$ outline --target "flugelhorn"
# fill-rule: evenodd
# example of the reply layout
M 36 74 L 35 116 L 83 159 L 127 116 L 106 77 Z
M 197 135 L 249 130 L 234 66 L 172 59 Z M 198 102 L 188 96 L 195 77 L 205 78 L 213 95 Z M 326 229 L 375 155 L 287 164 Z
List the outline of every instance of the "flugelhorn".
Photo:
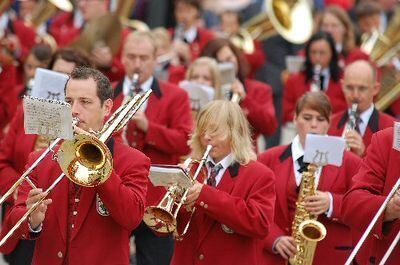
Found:
M 10 196 L 12 195 L 17 188 L 21 185 L 23 181 L 27 181 L 32 188 L 36 188 L 36 187 L 32 181 L 30 180 L 29 175 L 41 162 L 50 152 L 54 152 L 54 148 L 62 139 L 60 138 L 56 138 L 48 147 L 33 163 L 20 177 L 6 193 L 1 197 L 0 201 L 0 205 Z M 79 123 L 79 119 L 74 117 L 73 122 L 73 127 L 77 125 Z
M 157 206 L 151 206 L 147 207 L 144 215 L 143 220 L 149 228 L 157 232 L 162 233 L 173 233 L 175 238 L 178 239 L 182 238 L 186 233 L 190 224 L 195 208 L 192 209 L 190 217 L 184 228 L 182 233 L 180 234 L 177 227 L 177 218 L 179 211 L 186 200 L 189 189 L 185 189 L 177 185 L 171 185 L 165 195 Z M 198 177 L 212 148 L 212 145 L 207 145 L 206 150 L 202 157 L 194 174 L 192 180 L 193 185 Z
M 149 89 L 144 95 L 137 95 L 130 101 L 117 110 L 108 120 L 98 134 L 98 137 L 90 135 L 82 134 L 76 135 L 73 140 L 64 141 L 57 154 L 59 164 L 63 172 L 45 191 L 45 196 L 31 206 L 21 218 L 0 241 L 0 248 L 6 242 L 28 217 L 32 212 L 36 210 L 63 178 L 66 176 L 73 182 L 79 185 L 87 187 L 95 187 L 105 182 L 109 177 L 112 170 L 113 164 L 110 152 L 104 143 L 120 128 L 126 125 L 131 118 L 148 98 L 153 90 Z

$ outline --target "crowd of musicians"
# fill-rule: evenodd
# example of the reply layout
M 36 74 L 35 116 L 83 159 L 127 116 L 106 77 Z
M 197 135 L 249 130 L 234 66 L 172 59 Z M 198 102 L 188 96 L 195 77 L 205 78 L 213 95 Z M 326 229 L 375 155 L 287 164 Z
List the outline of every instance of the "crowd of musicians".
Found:
M 129 122 L 106 143 L 114 161 L 111 175 L 104 183 L 95 187 L 83 187 L 64 178 L 0 248 L 8 264 L 63 265 L 67 264 L 142 265 L 233 264 L 266 265 L 285 264 L 300 251 L 293 236 L 293 226 L 303 175 L 310 169 L 304 160 L 306 134 L 339 136 L 345 139 L 346 145 L 341 166 L 325 165 L 315 171 L 315 194 L 305 198 L 304 208 L 326 227 L 326 237 L 318 242 L 311 264 L 344 264 L 400 176 L 400 131 L 395 125 L 400 115 L 400 98 L 397 94 L 384 109 L 375 105 L 389 79 L 399 81 L 400 63 L 397 50 L 385 64 L 378 63 L 367 50 L 361 49 L 362 37 L 377 32 L 383 35 L 392 21 L 400 19 L 396 0 L 325 0 L 305 1 L 313 11 L 313 32 L 305 43 L 295 45 L 277 33 L 264 40 L 251 40 L 251 49 L 247 49 L 248 40 L 244 36 L 237 44 L 234 37 L 239 36 L 242 23 L 257 15 L 269 1 L 206 1 L 188 0 L 152 1 L 75 0 L 69 9 L 69 1 L 27 0 L 13 1 L 4 0 L 0 5 L 0 192 L 2 197 L 49 145 L 50 140 L 39 135 L 25 134 L 22 98 L 31 94 L 36 69 L 44 68 L 69 75 L 65 90 L 65 101 L 71 105 L 72 116 L 79 119 L 75 133 L 96 135 L 109 117 L 133 95 L 142 95 L 151 89 L 151 95 Z M 208 146 L 212 147 L 199 177 L 189 189 L 177 217 L 178 226 L 190 222 L 183 236 L 156 232 L 143 221 L 146 208 L 158 205 L 166 193 L 166 188 L 154 186 L 149 179 L 150 164 L 179 165 L 191 175 L 194 169 L 182 163 L 186 157 L 201 160 Z M 32 184 L 25 180 L 3 205 L 3 217 L 0 238 L 4 237 L 31 206 L 47 195 L 45 191 L 62 172 L 54 156 L 48 154 L 29 175 Z M 400 191 L 391 198 L 351 264 L 378 264 L 400 230 Z M 188 93 L 181 85 L 183 80 L 212 90 L 213 100 L 197 109 Z M 235 75 L 227 93 L 223 88 L 220 63 L 232 63 Z M 42 5 L 52 5 L 59 1 L 58 10 L 44 21 L 38 18 Z M 397 243 L 385 264 L 400 264 L 400 247 Z M 290 70 L 284 59 L 290 55 L 302 60 L 297 70 Z M 131 3 L 128 12 L 120 7 L 127 2 Z M 275 5 L 293 3 L 275 0 Z M 127 13 L 123 23 L 118 19 Z

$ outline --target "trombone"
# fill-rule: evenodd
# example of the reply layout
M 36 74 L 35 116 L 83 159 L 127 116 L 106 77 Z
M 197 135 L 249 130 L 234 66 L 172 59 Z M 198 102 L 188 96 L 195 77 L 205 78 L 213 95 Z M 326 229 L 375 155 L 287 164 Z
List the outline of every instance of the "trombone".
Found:
M 357 244 L 353 250 L 349 257 L 346 261 L 345 265 L 351 265 L 353 260 L 363 244 L 375 225 L 380 217 L 383 213 L 387 206 L 389 202 L 393 197 L 394 195 L 398 193 L 398 189 L 400 188 L 400 178 L 399 178 L 396 183 L 391 190 L 385 200 L 380 207 L 370 223 Z M 399 232 L 393 241 L 382 259 L 379 264 L 379 265 L 383 265 L 389 257 L 394 248 L 397 244 L 400 238 L 400 230 Z
M 195 208 L 192 209 L 189 219 L 184 228 L 182 233 L 180 235 L 177 226 L 177 216 L 181 207 L 186 201 L 189 189 L 182 190 L 184 189 L 175 184 L 174 184 L 168 188 L 168 190 L 165 195 L 157 206 L 151 206 L 147 207 L 144 215 L 143 220 L 149 228 L 157 232 L 162 233 L 173 233 L 176 239 L 181 239 L 186 233 L 190 224 Z M 206 150 L 201 159 L 198 166 L 192 179 L 192 183 L 194 183 L 198 177 L 212 148 L 212 145 L 207 145 Z
M 32 188 L 36 188 L 36 187 L 32 181 L 30 180 L 29 175 L 37 166 L 50 152 L 54 152 L 54 147 L 63 139 L 59 138 L 58 138 L 53 141 L 45 151 L 41 154 L 39 158 L 34 161 L 34 162 L 20 177 L 6 193 L 1 197 L 0 202 L 0 206 L 11 194 L 15 193 L 14 192 L 24 180 L 28 182 L 28 183 Z M 79 119 L 74 117 L 73 121 L 73 125 L 72 126 L 74 127 L 79 123 Z
M 143 96 L 137 95 L 127 103 L 116 110 L 106 123 L 98 134 L 98 137 L 90 135 L 82 134 L 76 135 L 73 140 L 64 141 L 58 152 L 58 162 L 63 172 L 57 178 L 45 191 L 45 196 L 31 206 L 21 218 L 0 241 L 0 247 L 4 245 L 5 243 L 29 216 L 34 211 L 35 211 L 62 179 L 66 176 L 76 184 L 87 187 L 95 187 L 105 182 L 111 174 L 113 166 L 111 154 L 108 148 L 104 143 L 111 138 L 112 134 L 127 124 L 132 117 L 151 94 L 152 90 L 150 89 Z

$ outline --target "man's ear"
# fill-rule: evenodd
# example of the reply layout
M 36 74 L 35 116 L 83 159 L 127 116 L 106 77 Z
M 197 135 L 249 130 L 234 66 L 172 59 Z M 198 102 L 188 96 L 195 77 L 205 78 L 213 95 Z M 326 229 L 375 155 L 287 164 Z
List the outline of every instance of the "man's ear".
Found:
M 373 88 L 373 95 L 374 97 L 378 95 L 380 91 L 381 87 L 381 84 L 378 82 L 376 82 Z
M 113 101 L 112 99 L 108 99 L 104 101 L 103 104 L 104 112 L 105 116 L 108 116 L 111 112 L 113 105 Z

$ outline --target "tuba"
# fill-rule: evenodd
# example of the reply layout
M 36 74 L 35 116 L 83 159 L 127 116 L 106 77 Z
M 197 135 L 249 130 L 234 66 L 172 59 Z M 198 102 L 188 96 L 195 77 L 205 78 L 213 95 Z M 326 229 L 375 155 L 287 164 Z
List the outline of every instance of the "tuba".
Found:
M 295 44 L 301 44 L 307 41 L 310 37 L 312 33 L 313 23 L 311 8 L 307 0 L 264 0 L 266 11 L 250 19 L 241 26 L 249 33 L 253 40 L 264 40 L 274 35 L 278 34 L 288 41 Z
M 183 188 L 175 184 L 169 187 L 168 190 L 160 202 L 157 206 L 147 206 L 143 219 L 147 226 L 156 232 L 163 233 L 172 233 L 176 239 L 181 239 L 186 233 L 190 224 L 195 208 L 192 209 L 189 219 L 183 229 L 182 233 L 178 232 L 177 218 L 179 211 L 187 198 L 188 188 Z M 198 164 L 198 166 L 191 180 L 193 184 L 194 184 L 204 168 L 205 162 L 213 146 L 208 145 L 204 154 Z M 192 162 L 190 158 L 183 163 L 187 166 Z
M 124 127 L 141 106 L 148 98 L 153 90 L 149 89 L 143 96 L 137 95 L 127 103 L 116 110 L 96 136 L 85 134 L 76 135 L 73 140 L 64 141 L 61 146 L 57 154 L 58 162 L 63 172 L 45 191 L 46 195 L 29 208 L 26 212 L 0 241 L 0 248 L 4 244 L 29 216 L 32 212 L 36 210 L 51 192 L 66 175 L 72 182 L 85 187 L 95 187 L 105 182 L 111 174 L 113 166 L 112 156 L 105 143 L 109 140 L 114 133 Z
M 40 26 L 47 21 L 52 17 L 60 10 L 67 12 L 71 12 L 73 9 L 72 3 L 68 0 L 43 0 L 38 3 L 37 7 L 33 11 L 32 16 L 26 20 L 26 24 L 33 28 L 37 31 Z M 40 33 L 36 32 L 39 37 L 41 41 L 49 45 L 54 52 L 57 48 L 57 44 L 54 38 L 50 34 L 46 33 Z
M 289 263 L 292 265 L 311 265 L 313 260 L 314 255 L 317 244 L 317 242 L 322 240 L 326 235 L 326 229 L 323 224 L 317 221 L 317 217 L 309 213 L 304 206 L 304 201 L 307 196 L 311 196 L 315 194 L 315 174 L 318 168 L 316 164 L 309 164 L 307 171 L 303 172 L 296 207 L 294 219 L 292 225 L 292 237 L 294 238 L 297 248 L 297 252 L 295 256 L 289 259 Z

